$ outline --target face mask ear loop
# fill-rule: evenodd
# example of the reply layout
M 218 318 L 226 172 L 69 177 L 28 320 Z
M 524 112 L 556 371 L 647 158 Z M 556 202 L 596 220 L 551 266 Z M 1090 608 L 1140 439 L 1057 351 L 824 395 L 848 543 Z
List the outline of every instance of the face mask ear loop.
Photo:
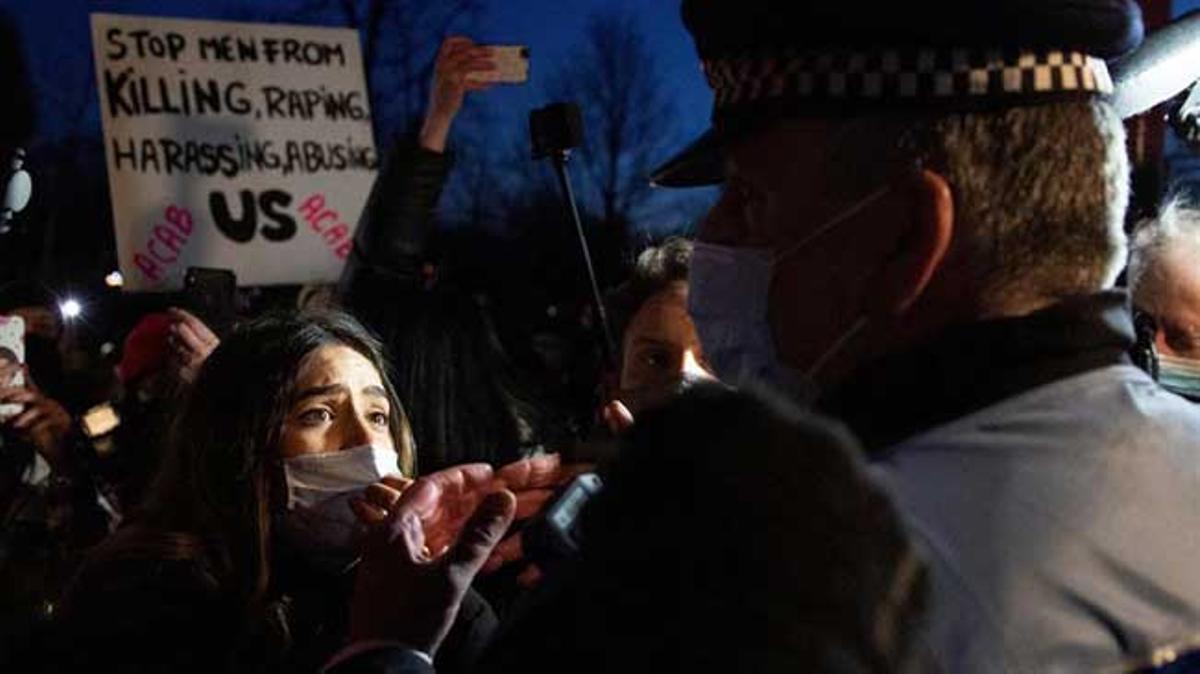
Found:
M 808 234 L 799 241 L 792 244 L 775 255 L 772 260 L 773 267 L 788 257 L 841 224 L 857 215 L 867 207 L 884 196 L 891 191 L 891 185 L 883 185 L 838 215 Z
M 815 380 L 816 376 L 820 373 L 831 359 L 842 350 L 847 343 L 856 336 L 867 326 L 868 320 L 866 316 L 861 316 L 813 363 L 806 373 L 806 377 Z
M 293 510 L 296 504 L 296 500 L 293 489 L 293 484 L 286 461 L 281 457 L 275 456 L 268 462 L 272 467 L 272 484 L 280 482 L 285 500 L 285 510 L 289 511 Z

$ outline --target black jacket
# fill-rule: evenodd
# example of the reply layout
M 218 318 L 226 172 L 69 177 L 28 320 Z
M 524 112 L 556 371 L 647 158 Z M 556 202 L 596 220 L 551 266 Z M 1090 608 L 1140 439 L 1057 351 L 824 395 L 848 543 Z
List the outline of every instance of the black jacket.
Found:
M 309 573 L 301 587 L 291 575 L 293 588 L 275 593 L 266 607 L 250 616 L 224 584 L 200 560 L 111 559 L 87 565 L 74 582 L 61 615 L 54 652 L 46 657 L 56 671 L 86 667 L 100 671 L 143 672 L 315 672 L 344 646 L 345 621 L 352 574 L 321 579 Z M 438 655 L 438 667 L 441 672 L 471 672 L 496 626 L 496 617 L 485 600 L 473 591 L 467 594 L 456 622 Z
M 497 333 L 492 316 L 479 299 L 483 293 L 444 271 L 455 265 L 436 230 L 434 212 L 451 164 L 451 158 L 403 141 L 392 148 L 374 184 L 356 233 L 354 245 L 338 286 L 343 305 L 384 341 L 393 365 L 391 375 L 410 418 L 417 447 L 419 469 L 424 473 L 467 462 L 486 462 L 498 465 L 518 459 L 554 424 L 544 402 L 530 391 L 524 371 L 516 366 Z

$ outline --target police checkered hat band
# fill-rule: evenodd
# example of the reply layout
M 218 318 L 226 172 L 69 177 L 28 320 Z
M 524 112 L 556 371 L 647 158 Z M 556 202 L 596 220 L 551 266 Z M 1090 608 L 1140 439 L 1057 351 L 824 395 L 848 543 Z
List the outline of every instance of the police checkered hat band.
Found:
M 811 103 L 814 108 L 840 104 L 863 105 L 902 102 L 954 105 L 996 103 L 1009 106 L 1074 96 L 1110 95 L 1114 88 L 1104 61 L 1081 52 L 1057 50 L 1034 51 L 1030 50 L 1010 51 L 970 49 L 890 49 L 867 51 L 786 52 L 782 54 L 715 58 L 703 61 L 703 69 L 715 96 L 715 113 L 777 101 L 789 101 L 802 107 Z

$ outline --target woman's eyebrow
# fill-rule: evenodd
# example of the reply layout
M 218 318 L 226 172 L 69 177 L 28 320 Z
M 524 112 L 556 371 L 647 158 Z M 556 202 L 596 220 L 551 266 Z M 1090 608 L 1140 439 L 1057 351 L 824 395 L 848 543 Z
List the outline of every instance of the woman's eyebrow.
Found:
M 649 336 L 639 335 L 634 338 L 635 344 L 657 346 L 668 348 L 675 346 L 674 342 L 664 338 L 655 337 Z
M 368 385 L 361 390 L 365 395 L 369 395 L 375 397 L 380 397 L 386 400 L 388 397 L 384 387 L 377 385 Z
M 300 391 L 294 398 L 295 402 L 299 402 L 309 398 L 321 396 L 339 392 L 346 392 L 346 386 L 337 383 L 323 386 L 311 387 Z

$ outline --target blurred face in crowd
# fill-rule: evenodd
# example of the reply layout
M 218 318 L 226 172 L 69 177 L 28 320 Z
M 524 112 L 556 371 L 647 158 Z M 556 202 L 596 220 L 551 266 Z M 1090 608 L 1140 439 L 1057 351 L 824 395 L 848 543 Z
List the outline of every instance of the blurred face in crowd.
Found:
M 1200 263 L 1200 252 L 1188 246 L 1175 246 L 1164 253 L 1160 261 L 1161 267 L 1154 294 L 1154 310 L 1159 329 L 1156 335 L 1155 345 L 1158 353 L 1178 357 L 1200 359 Z
M 687 283 L 678 280 L 647 299 L 633 316 L 623 336 L 620 389 L 652 398 L 665 397 L 674 392 L 681 381 L 712 378 L 712 374 L 705 361 L 701 344 L 694 325 L 687 312 Z
M 339 451 L 369 444 L 380 449 L 396 449 L 389 427 L 390 405 L 380 374 L 371 362 L 352 348 L 341 345 L 328 345 L 315 350 L 304 359 L 295 382 L 296 395 L 283 426 L 280 442 L 280 454 L 283 458 Z
M 824 120 L 789 120 L 730 143 L 725 150 L 726 179 L 722 196 L 700 225 L 699 240 L 724 246 L 765 249 L 774 260 L 768 294 L 768 319 L 776 352 L 781 362 L 823 384 L 835 383 L 864 361 L 889 349 L 912 326 L 881 325 L 908 309 L 933 270 L 918 268 L 928 260 L 916 259 L 925 249 L 927 233 L 922 229 L 934 215 L 949 217 L 936 209 L 948 206 L 949 190 L 936 174 L 883 166 L 858 167 L 840 155 L 837 146 L 848 134 L 839 122 Z M 934 196 L 946 198 L 944 205 L 932 203 Z

